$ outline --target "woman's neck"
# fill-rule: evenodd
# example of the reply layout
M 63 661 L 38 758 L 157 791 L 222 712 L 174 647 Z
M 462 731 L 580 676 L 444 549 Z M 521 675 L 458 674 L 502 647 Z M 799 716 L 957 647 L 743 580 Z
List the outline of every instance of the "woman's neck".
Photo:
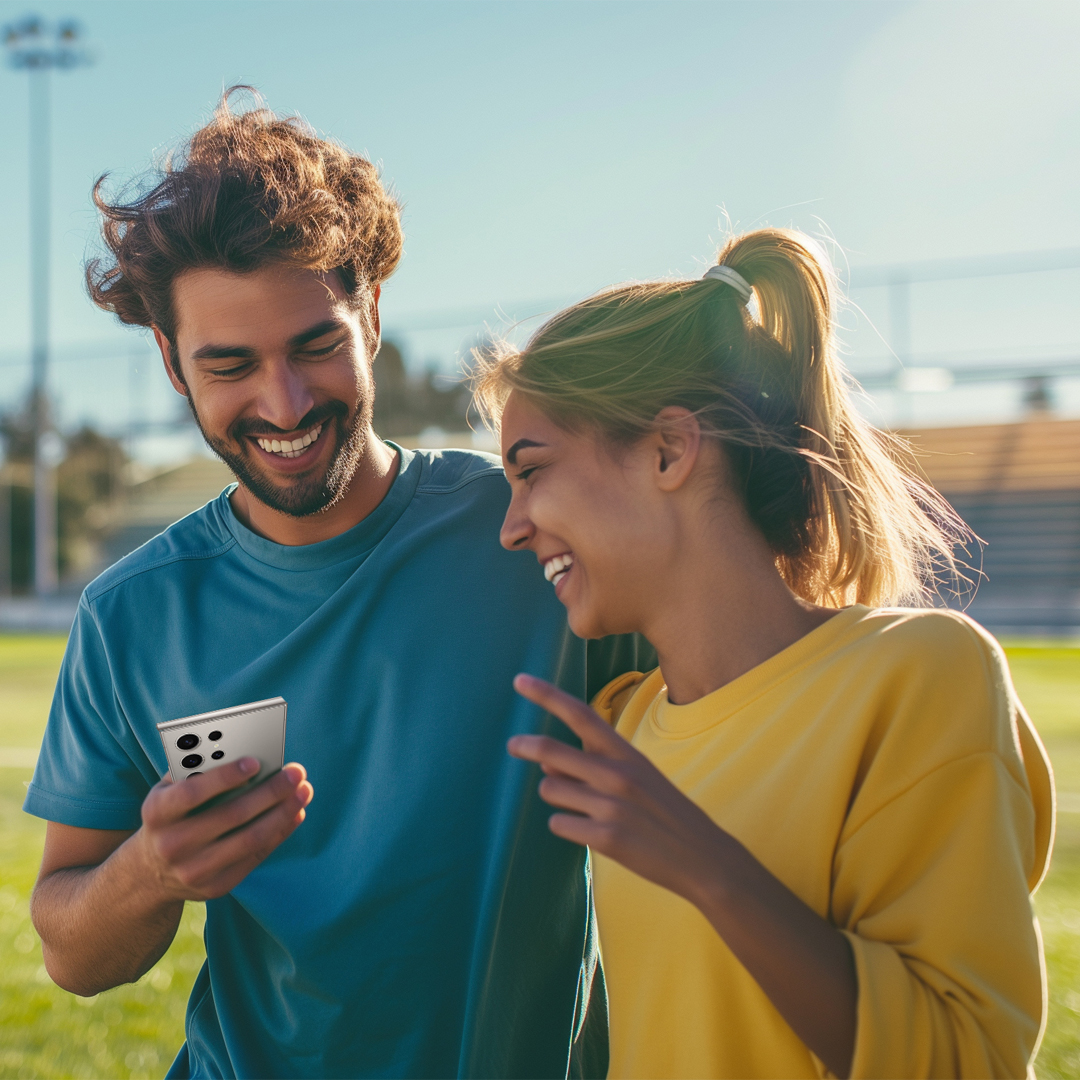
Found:
M 655 611 L 641 631 L 656 649 L 671 703 L 687 704 L 713 692 L 782 651 L 835 615 L 836 609 L 817 607 L 795 597 L 779 575 L 772 552 L 754 528 L 723 528 L 724 536 L 702 532 L 689 536 L 662 581 L 657 581 Z

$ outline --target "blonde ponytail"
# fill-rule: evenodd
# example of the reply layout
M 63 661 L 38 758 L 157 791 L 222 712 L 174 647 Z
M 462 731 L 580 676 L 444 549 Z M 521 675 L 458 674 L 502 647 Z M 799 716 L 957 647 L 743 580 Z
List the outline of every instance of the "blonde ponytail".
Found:
M 831 270 L 810 239 L 790 230 L 762 229 L 729 240 L 717 262 L 737 272 L 754 290 L 758 319 L 752 318 L 735 288 L 721 280 L 631 284 L 594 296 L 554 316 L 520 352 L 505 346 L 478 359 L 475 394 L 481 411 L 495 426 L 508 393 L 517 390 L 562 424 L 594 427 L 614 442 L 630 443 L 648 432 L 662 406 L 689 407 L 723 444 L 750 516 L 776 552 L 777 568 L 795 593 L 812 602 L 827 605 L 928 602 L 941 585 L 963 581 L 954 552 L 971 534 L 941 496 L 917 477 L 909 451 L 900 440 L 873 429 L 858 415 L 851 400 L 849 380 L 837 356 L 834 327 L 835 285 Z

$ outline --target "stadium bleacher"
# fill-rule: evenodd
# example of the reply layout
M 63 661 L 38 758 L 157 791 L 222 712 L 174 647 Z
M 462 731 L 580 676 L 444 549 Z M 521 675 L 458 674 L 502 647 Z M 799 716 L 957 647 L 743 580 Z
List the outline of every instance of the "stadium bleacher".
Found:
M 911 441 L 922 470 L 985 544 L 981 552 L 982 579 L 973 598 L 960 602 L 970 614 L 996 632 L 1068 634 L 1080 632 L 1080 420 L 1058 420 L 1037 414 L 1018 423 L 926 429 L 901 433 Z M 979 569 L 981 556 L 975 549 L 969 562 Z

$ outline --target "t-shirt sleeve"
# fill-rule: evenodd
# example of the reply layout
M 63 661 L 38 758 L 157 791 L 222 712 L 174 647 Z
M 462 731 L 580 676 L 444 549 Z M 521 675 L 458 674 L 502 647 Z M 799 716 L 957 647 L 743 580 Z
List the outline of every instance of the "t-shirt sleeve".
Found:
M 977 646 L 949 655 L 936 698 L 923 696 L 922 713 L 896 722 L 892 737 L 910 743 L 925 740 L 936 723 L 952 730 L 1006 729 L 997 746 L 992 735 L 968 753 L 938 761 L 920 775 L 905 777 L 905 752 L 880 752 L 853 807 L 854 827 L 842 835 L 834 863 L 833 918 L 852 944 L 858 980 L 857 1031 L 851 1077 L 1023 1077 L 1037 1042 L 1045 1005 L 1045 986 L 1037 927 L 1031 908 L 1027 882 L 1038 879 L 1039 823 L 1049 810 L 1041 793 L 1033 797 L 1016 744 L 1017 703 L 1011 698 L 1003 658 Z
M 141 823 L 141 804 L 159 777 L 124 717 L 114 690 L 109 657 L 95 619 L 84 595 L 80 603 L 63 660 L 38 761 L 24 804 L 25 812 L 59 823 L 92 829 L 135 830 Z

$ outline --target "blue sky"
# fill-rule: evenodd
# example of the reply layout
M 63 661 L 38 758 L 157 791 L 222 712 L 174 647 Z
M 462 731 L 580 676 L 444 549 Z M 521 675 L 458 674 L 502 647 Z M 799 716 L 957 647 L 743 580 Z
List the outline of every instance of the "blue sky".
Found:
M 144 344 L 93 309 L 82 293 L 80 262 L 95 230 L 87 192 L 99 172 L 129 180 L 206 118 L 224 84 L 252 82 L 278 112 L 300 112 L 317 128 L 376 159 L 405 204 L 406 258 L 385 291 L 384 322 L 404 342 L 411 364 L 449 369 L 483 319 L 522 318 L 625 278 L 700 274 L 731 226 L 792 225 L 834 238 L 837 257 L 858 265 L 1080 246 L 1080 64 L 1080 5 L 1073 3 L 769 2 L 323 2 L 91 2 L 28 5 L 0 0 L 3 23 L 35 10 L 50 18 L 74 14 L 85 28 L 96 64 L 56 77 L 54 91 L 53 377 L 65 420 L 125 418 L 131 402 L 150 415 L 174 408 L 161 376 L 140 355 Z M 913 354 L 1068 355 L 1080 345 L 1076 293 L 1080 270 L 918 287 L 912 292 Z M 26 77 L 7 69 L 0 72 L 0 297 L 0 403 L 18 399 L 27 379 Z M 926 395 L 903 406 L 914 420 L 1004 415 L 1016 408 L 1016 387 L 991 387 L 977 393 Z M 864 290 L 844 317 L 854 367 L 886 353 L 891 332 L 882 290 Z M 445 311 L 473 325 L 416 331 Z M 1061 407 L 1080 413 L 1080 389 L 1063 384 Z M 879 400 L 886 420 L 900 407 L 885 393 Z

